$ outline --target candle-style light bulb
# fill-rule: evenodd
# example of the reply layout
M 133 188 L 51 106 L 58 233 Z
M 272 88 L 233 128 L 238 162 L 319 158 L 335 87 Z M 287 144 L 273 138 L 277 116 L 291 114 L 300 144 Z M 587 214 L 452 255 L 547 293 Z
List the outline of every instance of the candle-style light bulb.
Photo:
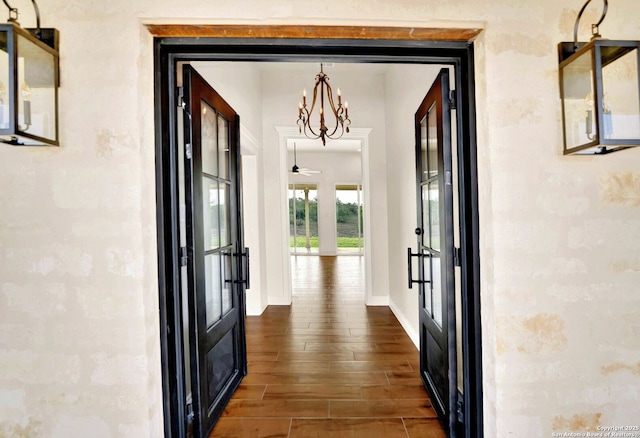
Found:
M 31 109 L 30 104 L 31 90 L 29 85 L 24 81 L 21 86 L 21 93 L 23 100 L 23 120 L 25 125 L 27 125 L 27 129 L 31 124 Z
M 339 87 L 337 91 L 338 101 L 338 105 L 342 104 L 341 103 L 341 91 Z
M 594 104 L 593 92 L 589 92 L 586 96 L 585 99 L 585 103 L 588 109 L 592 109 Z
M 613 132 L 612 114 L 611 109 L 607 103 L 607 97 L 606 92 L 603 96 L 602 108 L 603 110 L 603 130 L 605 138 L 609 139 L 612 138 Z
M 593 93 L 589 92 L 585 98 L 586 111 L 585 130 L 587 136 L 591 141 L 593 138 L 593 131 L 592 127 L 593 121 L 593 114 L 594 102 Z
M 31 89 L 29 85 L 25 82 L 23 82 L 21 86 L 21 93 L 24 101 L 25 100 L 30 100 L 31 94 Z

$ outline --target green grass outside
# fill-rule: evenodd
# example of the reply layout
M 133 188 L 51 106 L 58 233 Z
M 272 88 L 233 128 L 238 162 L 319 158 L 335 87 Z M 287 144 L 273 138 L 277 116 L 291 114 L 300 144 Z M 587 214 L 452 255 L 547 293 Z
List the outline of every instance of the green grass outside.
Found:
M 356 237 L 338 237 L 337 240 L 337 247 L 340 248 L 357 248 L 359 247 L 358 243 L 359 239 Z M 362 240 L 360 244 L 361 246 L 362 244 Z
M 305 237 L 301 236 L 298 236 L 296 242 L 296 246 L 298 247 L 305 248 L 306 246 L 306 241 Z M 310 244 L 310 247 L 314 248 L 318 248 L 318 237 L 316 236 L 311 236 L 309 240 Z M 290 238 L 290 247 L 294 247 L 294 240 L 292 236 Z
M 338 248 L 358 248 L 358 237 L 338 237 L 337 242 Z M 305 237 L 301 236 L 296 239 L 296 246 L 300 248 L 306 248 L 306 241 Z M 318 236 L 313 236 L 309 238 L 310 247 L 314 248 L 318 248 Z M 290 247 L 294 247 L 294 241 L 293 237 L 290 237 Z

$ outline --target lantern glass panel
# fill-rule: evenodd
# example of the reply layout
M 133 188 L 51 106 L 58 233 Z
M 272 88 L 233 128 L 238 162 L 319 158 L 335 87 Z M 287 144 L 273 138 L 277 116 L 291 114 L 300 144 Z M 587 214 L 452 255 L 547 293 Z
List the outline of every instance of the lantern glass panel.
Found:
M 638 78 L 638 49 L 633 49 L 614 61 L 607 64 L 603 63 L 602 73 L 603 95 L 603 131 L 604 139 L 619 140 L 640 138 L 640 92 Z
M 55 126 L 56 110 L 56 82 L 55 59 L 53 55 L 21 35 L 17 35 L 18 63 L 17 79 L 18 103 L 18 128 L 22 132 L 52 140 L 56 138 Z
M 9 67 L 8 38 L 8 31 L 0 31 L 0 129 L 10 129 L 10 118 L 9 105 L 10 101 L 9 94 Z
M 562 78 L 563 94 L 565 148 L 569 149 L 592 142 L 596 135 L 594 105 L 594 91 L 592 57 L 592 51 L 587 51 L 570 63 L 564 66 L 562 70 Z

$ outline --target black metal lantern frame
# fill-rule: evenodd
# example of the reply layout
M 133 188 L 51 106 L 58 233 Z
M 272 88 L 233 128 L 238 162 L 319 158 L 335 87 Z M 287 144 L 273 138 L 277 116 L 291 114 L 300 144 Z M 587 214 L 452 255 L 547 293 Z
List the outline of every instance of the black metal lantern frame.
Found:
M 18 146 L 58 146 L 58 98 L 59 76 L 58 30 L 49 28 L 40 28 L 39 12 L 35 3 L 38 27 L 34 29 L 24 29 L 16 21 L 17 11 L 5 2 L 11 11 L 8 23 L 0 25 L 0 142 Z
M 640 145 L 640 41 L 607 40 L 600 37 L 598 27 L 605 18 L 608 4 L 606 0 L 602 16 L 597 24 L 592 25 L 593 38 L 587 43 L 577 42 L 577 32 L 579 20 L 590 0 L 588 0 L 578 15 L 574 29 L 574 41 L 559 43 L 559 73 L 563 120 L 564 154 L 605 154 Z

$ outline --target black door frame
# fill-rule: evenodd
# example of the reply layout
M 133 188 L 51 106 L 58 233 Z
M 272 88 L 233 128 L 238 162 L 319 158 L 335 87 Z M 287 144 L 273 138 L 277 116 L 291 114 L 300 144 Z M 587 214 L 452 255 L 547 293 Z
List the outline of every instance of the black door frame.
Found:
M 378 63 L 428 64 L 453 65 L 455 72 L 455 88 L 459 190 L 459 206 L 461 229 L 461 264 L 463 332 L 462 337 L 464 356 L 464 437 L 483 437 L 483 412 L 480 284 L 477 154 L 475 112 L 474 55 L 473 42 L 419 40 L 278 38 L 227 38 L 163 37 L 154 39 L 154 67 L 157 228 L 160 328 L 165 438 L 179 438 L 187 436 L 185 430 L 189 413 L 184 403 L 184 372 L 181 301 L 179 294 L 179 212 L 177 186 L 176 124 L 178 97 L 176 77 L 179 61 L 254 61 L 289 62 L 312 61 Z

